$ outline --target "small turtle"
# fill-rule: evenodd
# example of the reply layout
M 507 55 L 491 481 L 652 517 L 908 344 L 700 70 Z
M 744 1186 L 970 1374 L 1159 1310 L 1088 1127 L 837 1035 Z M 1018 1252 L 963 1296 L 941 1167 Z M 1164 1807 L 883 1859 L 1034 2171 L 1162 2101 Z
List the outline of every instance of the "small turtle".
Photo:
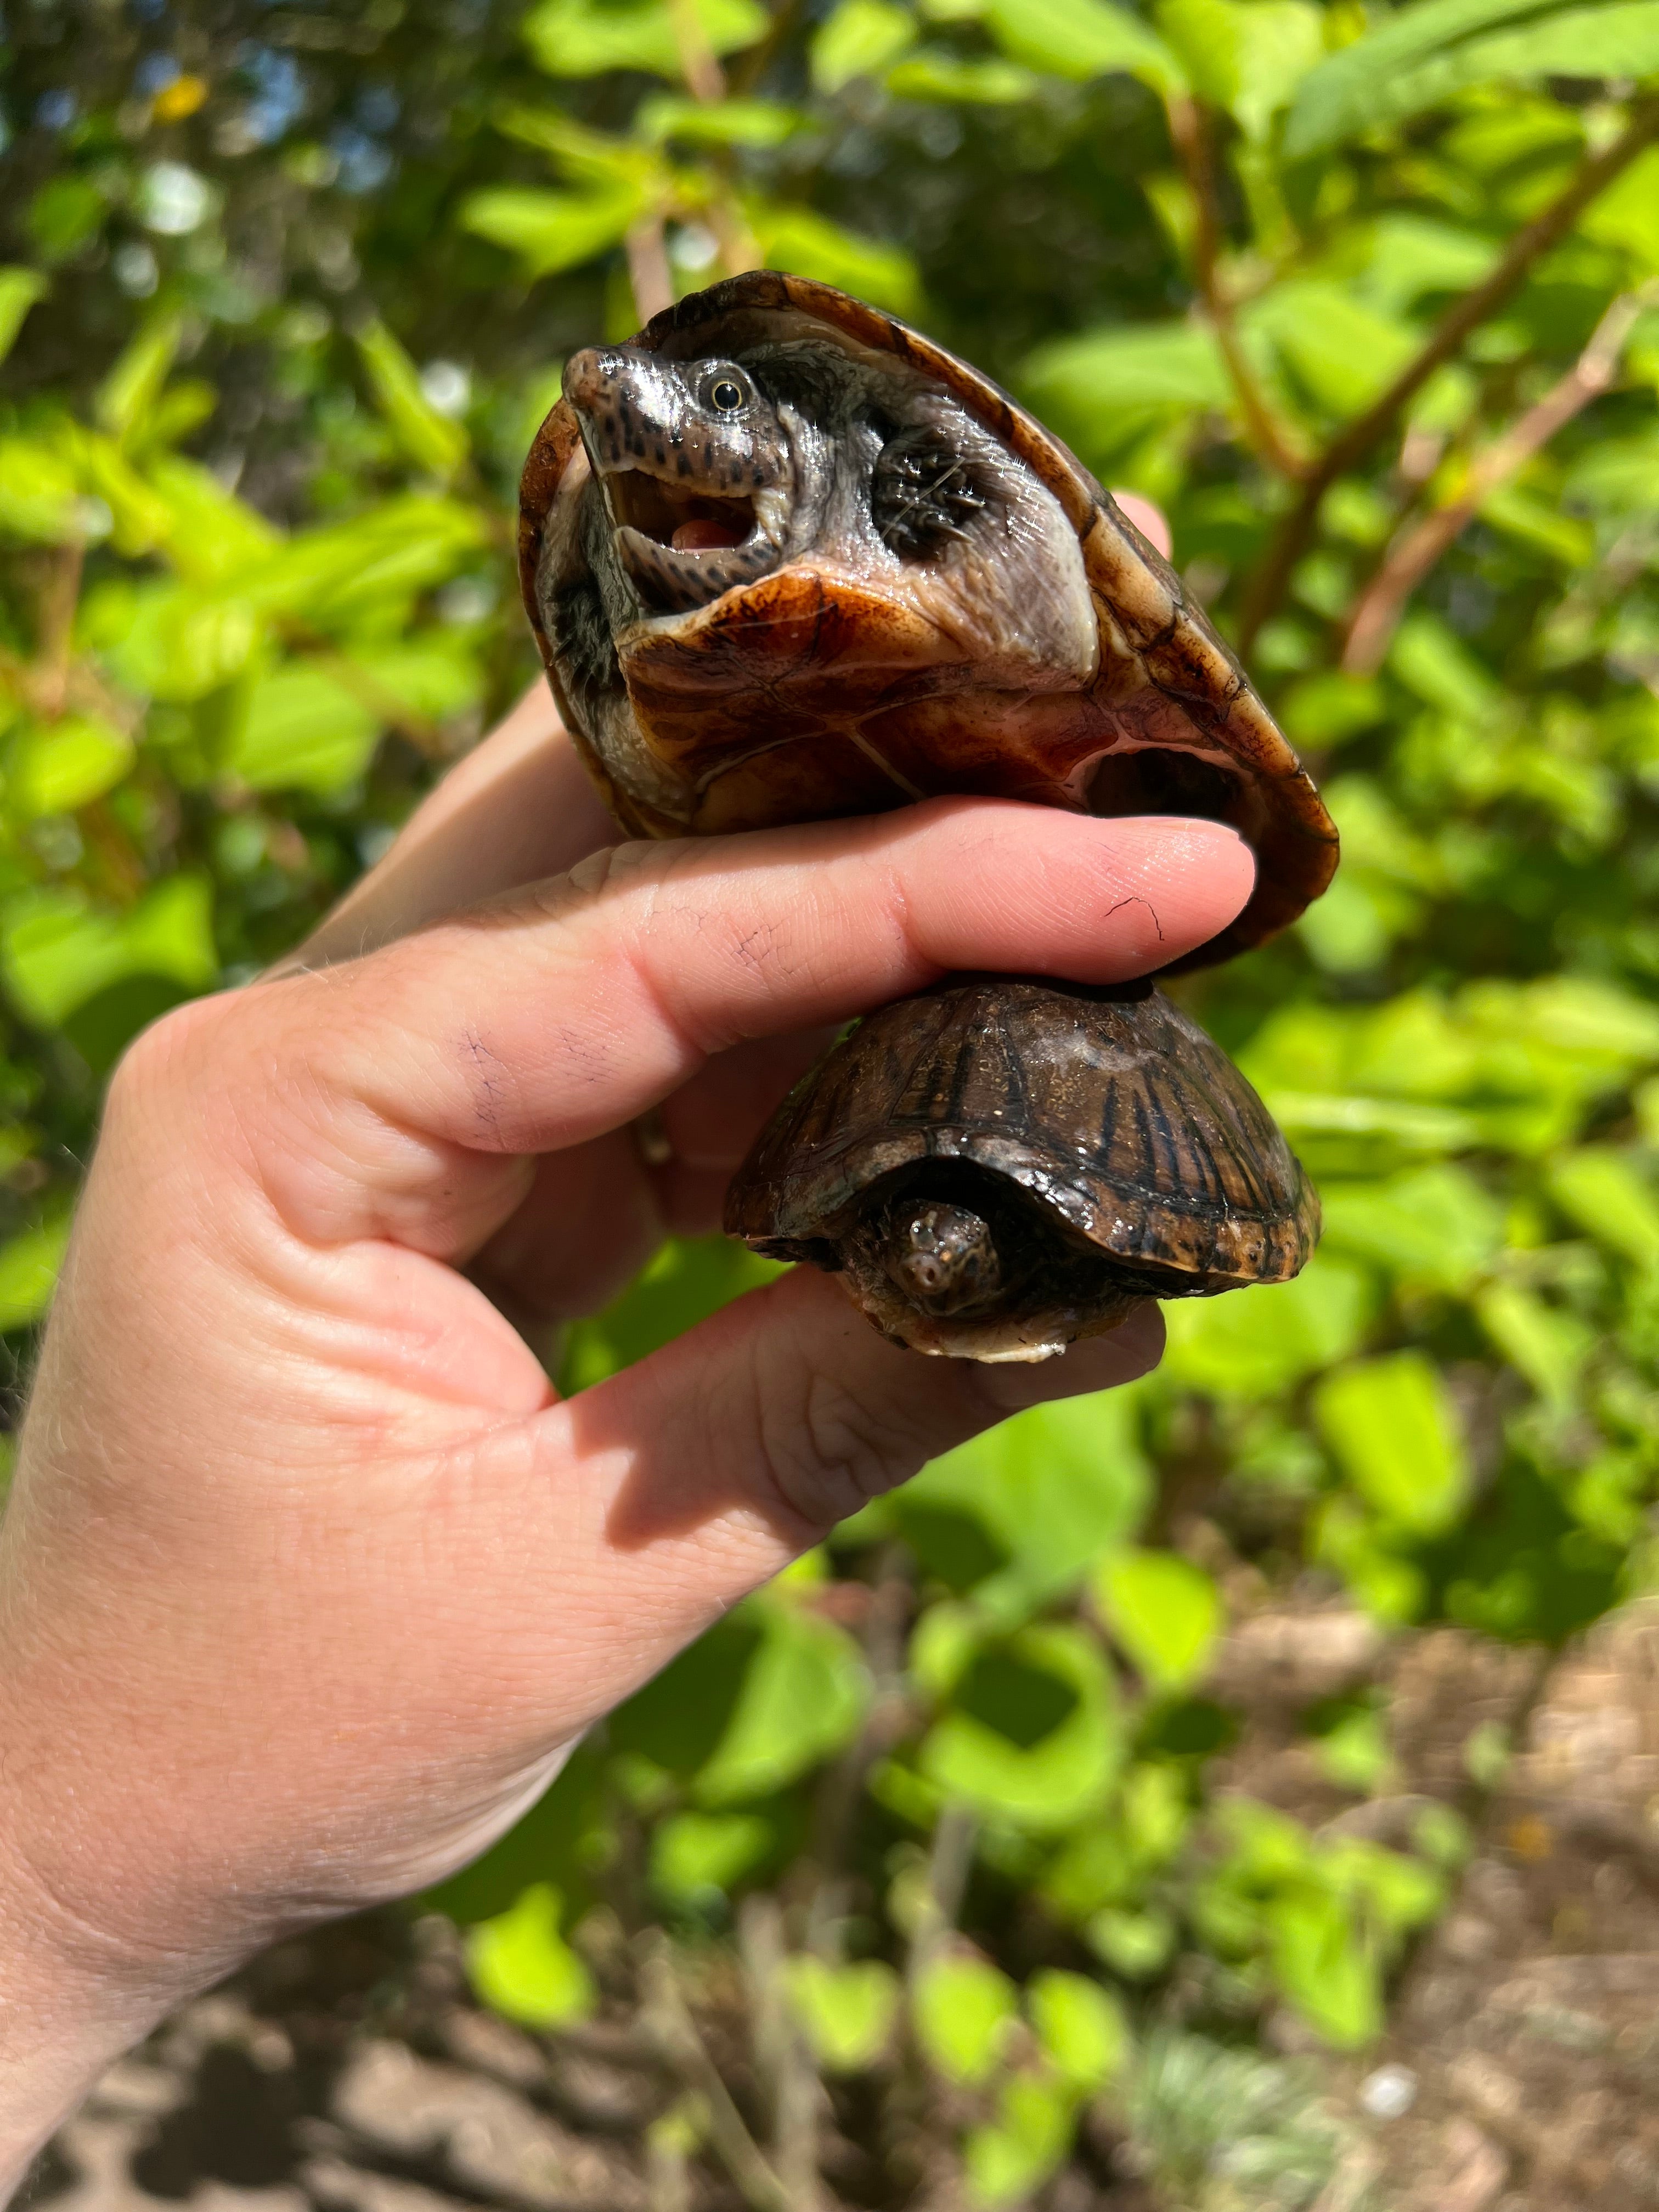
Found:
M 1255 892 L 1234 923 L 1177 966 L 1214 963 L 1273 935 L 1325 888 L 1337 861 L 1335 829 L 1290 745 L 1173 571 L 1063 446 L 978 371 L 903 325 L 823 284 L 755 271 L 680 301 L 627 345 L 577 352 L 524 471 L 520 545 L 525 599 L 560 706 L 618 822 L 635 835 L 708 834 L 878 811 L 946 792 L 1002 796 L 1101 814 L 1195 814 L 1235 825 L 1258 857 Z M 870 1018 L 792 1095 L 731 1187 L 726 1225 L 760 1248 L 833 1267 L 884 1333 L 917 1349 L 981 1358 L 1040 1358 L 1078 1335 L 1115 1325 L 1136 1297 L 1202 1294 L 1295 1273 L 1317 1234 L 1317 1202 L 1260 1100 L 1210 1040 L 1157 992 L 1095 993 L 1010 979 L 959 980 Z

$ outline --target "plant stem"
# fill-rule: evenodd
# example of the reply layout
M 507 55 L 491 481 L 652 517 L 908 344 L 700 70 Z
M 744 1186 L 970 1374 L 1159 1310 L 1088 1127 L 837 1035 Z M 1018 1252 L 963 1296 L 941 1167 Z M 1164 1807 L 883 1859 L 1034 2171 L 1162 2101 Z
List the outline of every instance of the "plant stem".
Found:
M 1554 201 L 1514 235 L 1490 275 L 1449 309 L 1425 344 L 1376 401 L 1336 436 L 1304 474 L 1297 501 L 1283 520 L 1250 587 L 1240 616 L 1239 647 L 1247 653 L 1263 624 L 1282 605 L 1293 572 L 1314 536 L 1323 497 L 1339 478 L 1366 457 L 1391 428 L 1398 416 L 1434 374 L 1516 291 L 1538 260 L 1565 235 L 1588 205 L 1659 136 L 1659 96 L 1638 102 L 1620 137 L 1584 161 Z
M 726 275 L 734 276 L 758 264 L 761 258 L 756 239 L 743 213 L 729 151 L 715 155 L 711 168 L 719 183 L 704 211 L 718 242 Z M 684 81 L 694 98 L 704 105 L 716 105 L 728 97 L 726 76 L 706 35 L 694 0 L 667 0 Z
M 674 289 L 665 242 L 664 215 L 659 210 L 640 219 L 627 233 L 625 241 L 627 262 L 636 313 L 642 325 L 673 305 Z
M 1294 480 L 1305 466 L 1270 409 L 1244 352 L 1236 319 L 1235 304 L 1219 278 L 1220 226 L 1212 148 L 1207 118 L 1201 106 L 1188 94 L 1172 94 L 1166 104 L 1170 134 L 1194 198 L 1196 220 L 1193 244 L 1194 274 L 1201 301 L 1232 383 L 1250 441 L 1260 456 L 1279 472 Z
M 680 1990 L 666 1939 L 659 1935 L 648 1939 L 641 1971 L 646 2017 L 656 2041 L 682 2081 L 702 2099 L 708 2114 L 708 2140 L 750 2212 L 794 2212 L 788 2193 L 750 2132 L 698 2031 Z
M 939 1818 L 928 1860 L 926 1899 L 921 1918 L 910 1943 L 906 1977 L 912 1989 L 939 1953 L 957 1923 L 972 1865 L 978 1826 L 975 1814 L 961 1805 L 947 1805 Z
M 753 2057 L 769 2097 L 776 2170 L 793 2212 L 820 2212 L 822 2196 L 818 2164 L 818 2123 L 823 2092 L 817 2072 L 787 2003 L 784 1979 L 786 1948 L 782 1911 L 774 1895 L 757 1893 L 744 1902 L 738 1933 L 750 1990 Z
M 1397 538 L 1354 611 L 1341 662 L 1344 673 L 1369 676 L 1381 665 L 1408 599 L 1462 532 L 1490 493 L 1512 476 L 1611 382 L 1630 331 L 1649 301 L 1646 290 L 1617 298 L 1607 308 L 1573 368 L 1470 465 L 1460 495 L 1407 529 Z

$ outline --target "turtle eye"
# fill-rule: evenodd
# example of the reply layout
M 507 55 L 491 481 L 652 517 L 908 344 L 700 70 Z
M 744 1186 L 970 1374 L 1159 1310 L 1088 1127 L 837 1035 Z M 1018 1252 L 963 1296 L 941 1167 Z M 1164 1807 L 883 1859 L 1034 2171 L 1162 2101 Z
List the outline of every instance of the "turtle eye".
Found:
M 701 381 L 698 392 L 699 403 L 719 416 L 732 416 L 742 413 L 752 401 L 752 389 L 742 372 L 730 366 L 723 366 L 706 373 Z

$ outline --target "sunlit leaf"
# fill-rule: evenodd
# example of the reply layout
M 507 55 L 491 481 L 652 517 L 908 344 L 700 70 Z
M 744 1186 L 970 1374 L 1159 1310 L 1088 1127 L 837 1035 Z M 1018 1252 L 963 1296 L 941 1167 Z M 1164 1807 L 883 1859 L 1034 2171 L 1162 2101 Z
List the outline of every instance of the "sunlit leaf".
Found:
M 1043 1834 L 1065 1829 L 1100 1805 L 1122 1761 L 1125 1742 L 1109 1671 L 1102 1651 L 1079 1629 L 1058 1624 L 1030 1627 L 977 1657 L 957 1684 L 951 1705 L 929 1731 L 919 1754 L 922 1774 L 945 1796 L 970 1805 L 988 1818 Z
M 1315 1392 L 1315 1412 L 1327 1442 L 1357 1491 L 1385 1521 L 1405 1531 L 1425 1535 L 1437 1534 L 1455 1521 L 1468 1494 L 1470 1474 L 1461 1427 L 1438 1372 L 1420 1352 L 1407 1352 L 1341 1368 L 1323 1380 Z
M 503 186 L 474 191 L 463 204 L 459 216 L 467 228 L 520 257 L 529 276 L 542 276 L 582 264 L 618 243 L 645 209 L 645 197 L 638 188 L 626 185 L 593 192 L 577 193 Z
M 526 2027 L 547 2031 L 584 2019 L 593 2008 L 597 1995 L 587 1967 L 563 1939 L 560 1924 L 562 1899 L 554 1886 L 541 1882 L 526 1890 L 508 1912 L 476 1926 L 467 1936 L 465 1957 L 469 1978 L 480 2000 L 504 2017 Z
M 386 325 L 375 319 L 355 333 L 355 342 L 378 406 L 402 447 L 417 466 L 446 481 L 467 460 L 470 440 L 464 424 L 439 412 L 424 395 L 416 367 Z
M 889 0 L 838 0 L 837 6 L 813 37 L 811 52 L 811 81 L 819 91 L 833 94 L 855 78 L 878 76 L 917 38 L 915 19 L 904 9 L 890 4 Z
M 659 0 L 543 0 L 525 16 L 520 28 L 539 67 L 557 77 L 586 77 L 614 70 L 641 70 L 676 80 L 681 76 L 681 58 L 670 8 Z M 695 0 L 696 12 L 705 40 L 717 55 L 752 44 L 766 32 L 768 18 L 757 0 Z
M 125 441 L 140 429 L 157 404 L 177 353 L 183 333 L 182 318 L 173 312 L 150 317 L 120 355 L 99 386 L 94 400 L 94 414 L 100 426 L 118 440 Z
M 1129 2029 L 1121 2005 L 1111 1993 L 1083 1974 L 1048 1968 L 1033 1976 L 1026 1989 L 1027 2010 L 1044 2052 L 1060 2074 L 1083 2091 L 1093 2093 L 1120 2072 L 1129 2050 Z
M 921 303 L 920 281 L 912 258 L 902 248 L 851 231 L 804 207 L 781 203 L 768 204 L 750 210 L 750 221 L 763 252 L 766 265 L 829 283 L 900 313 L 914 313 Z
M 23 323 L 31 308 L 45 297 L 49 289 L 48 282 L 39 271 L 19 266 L 0 266 L 0 362 L 10 352 Z
M 901 2000 L 901 1984 L 892 1969 L 878 1960 L 840 1965 L 803 1954 L 787 1961 L 786 1984 L 791 2008 L 819 2064 L 832 2074 L 866 2070 L 880 2058 L 890 2040 Z
M 1138 16 L 1107 0 L 988 0 L 984 18 L 998 43 L 1012 60 L 1053 75 L 1083 82 L 1115 70 L 1136 74 L 1159 88 L 1179 88 L 1184 82 L 1179 63 L 1166 44 Z
M 989 106 L 1012 105 L 1032 98 L 1039 82 L 1035 75 L 1012 63 L 963 58 L 941 49 L 927 49 L 912 54 L 890 69 L 885 78 L 886 88 L 898 99 Z
M 1609 1146 L 1583 1146 L 1553 1163 L 1549 1177 L 1552 1194 L 1571 1218 L 1613 1249 L 1644 1267 L 1659 1267 L 1659 1198 L 1650 1177 L 1631 1153 Z
M 363 773 L 380 732 L 380 720 L 363 699 L 325 665 L 295 660 L 256 678 L 242 702 L 240 716 L 223 756 L 225 767 L 252 789 L 304 788 L 325 793 L 345 789 Z
M 1070 2084 L 1038 2073 L 1024 2071 L 1009 2077 L 998 2097 L 995 2123 L 970 2130 L 963 2148 L 971 2203 L 994 2210 L 1030 2203 L 1033 2193 L 1061 2166 L 1072 2144 L 1077 2101 Z
M 1461 90 L 1486 83 L 1560 73 L 1585 76 L 1639 75 L 1659 65 L 1659 8 L 1650 0 L 1618 0 L 1615 5 L 1564 9 L 1535 0 L 1425 0 L 1393 15 L 1362 40 L 1328 58 L 1303 84 L 1285 132 L 1285 150 L 1294 158 L 1327 150 L 1364 131 L 1400 122 Z
M 696 1777 L 696 1792 L 701 1803 L 713 1807 L 769 1795 L 850 1742 L 863 1720 L 871 1690 L 860 1649 L 846 1632 L 822 1617 L 775 1602 L 763 1609 L 763 1637 L 748 1666 L 736 1706 L 712 1756 Z
M 652 1830 L 648 1874 L 653 1892 L 672 1904 L 694 1905 L 711 1893 L 726 1893 L 765 1856 L 773 1840 L 772 1825 L 758 1814 L 712 1814 L 687 1809 L 661 1820 Z
M 657 142 L 676 139 L 687 143 L 769 148 L 783 143 L 802 128 L 803 118 L 799 111 L 773 101 L 735 99 L 708 103 L 664 94 L 642 101 L 636 118 L 636 128 L 646 139 Z
M 147 974 L 168 978 L 189 990 L 203 990 L 216 979 L 219 962 L 211 932 L 211 888 L 201 877 L 178 874 L 160 883 L 129 911 L 118 915 L 94 908 L 82 896 L 67 890 L 23 892 L 9 902 L 0 915 L 0 975 L 17 1011 L 32 1022 L 57 1028 L 95 994 L 126 977 Z
M 135 755 L 131 739 L 109 724 L 92 716 L 70 715 L 56 722 L 34 723 L 13 739 L 4 761 L 7 798 L 23 817 L 71 811 L 112 787 L 126 773 Z
M 1200 324 L 1184 321 L 1108 328 L 1054 342 L 1029 356 L 1022 370 L 1022 385 L 1037 408 L 1070 416 L 1081 416 L 1097 409 L 1224 409 L 1231 391 L 1213 335 Z
M 919 1976 L 913 1991 L 913 2014 L 917 2039 L 929 2063 L 950 2081 L 968 2085 L 983 2081 L 994 2073 L 1018 2021 L 1018 1993 L 1008 1978 L 986 1960 L 963 1954 L 949 1954 L 935 1960 Z
M 1095 1593 L 1103 1615 L 1116 1643 L 1151 1686 L 1160 1692 L 1188 1688 L 1203 1678 L 1225 1620 L 1221 1598 L 1212 1577 L 1195 1565 L 1174 1553 L 1126 1549 L 1106 1557 L 1095 1577 Z
M 1336 1257 L 1317 1256 L 1298 1277 L 1282 1285 L 1259 1286 L 1224 1298 L 1171 1302 L 1164 1308 L 1170 1344 L 1164 1370 L 1172 1382 L 1232 1399 L 1263 1398 L 1346 1356 L 1359 1342 L 1371 1301 L 1369 1285 L 1362 1273 Z
M 70 1225 L 67 1214 L 54 1220 L 20 1231 L 0 1246 L 0 1330 L 9 1331 L 25 1328 L 41 1317 L 50 1304 L 67 1245 Z

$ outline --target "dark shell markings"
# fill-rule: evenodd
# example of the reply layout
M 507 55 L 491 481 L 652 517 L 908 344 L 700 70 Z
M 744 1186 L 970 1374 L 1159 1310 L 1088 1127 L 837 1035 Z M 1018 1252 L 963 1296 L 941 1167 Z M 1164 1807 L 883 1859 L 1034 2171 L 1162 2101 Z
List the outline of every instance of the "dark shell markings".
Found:
M 627 346 L 579 352 L 526 465 L 520 533 L 525 598 L 562 713 L 620 823 L 634 834 L 676 836 L 881 811 L 944 792 L 1008 797 L 1102 814 L 1195 814 L 1233 823 L 1256 853 L 1257 884 L 1242 915 L 1182 965 L 1213 963 L 1273 935 L 1324 889 L 1337 862 L 1335 832 L 1312 784 L 1241 670 L 1166 563 L 1063 447 L 979 372 L 891 319 L 823 285 L 757 271 L 679 302 Z M 731 1186 L 726 1227 L 761 1249 L 831 1269 L 884 1334 L 917 1350 L 982 1358 L 1036 1358 L 1116 1324 L 1139 1297 L 1200 1295 L 1295 1274 L 1317 1236 L 1317 1202 L 1261 1102 L 1205 1033 L 1150 986 L 1092 993 L 1032 979 L 958 978 L 867 1018 L 796 1088 Z

